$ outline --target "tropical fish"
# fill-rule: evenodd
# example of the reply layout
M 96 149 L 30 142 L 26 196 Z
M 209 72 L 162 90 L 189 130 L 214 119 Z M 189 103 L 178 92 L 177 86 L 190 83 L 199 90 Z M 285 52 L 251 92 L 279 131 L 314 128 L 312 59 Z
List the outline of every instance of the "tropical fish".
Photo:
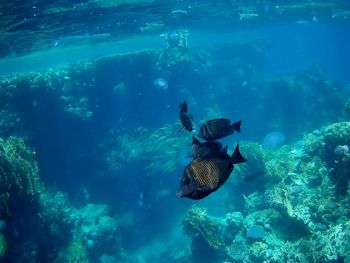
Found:
M 226 137 L 227 136 L 233 134 L 236 130 L 236 132 L 240 132 L 241 121 L 238 121 L 232 124 L 231 124 L 229 119 L 223 118 L 217 118 L 219 119 L 214 119 L 207 121 L 201 125 L 200 129 L 197 135 L 199 137 L 204 139 L 208 141 L 211 141 Z
M 198 159 L 203 158 L 201 159 L 217 156 L 221 154 L 226 154 L 227 150 L 227 145 L 223 150 L 222 148 L 222 144 L 219 142 L 214 141 L 212 142 L 206 142 L 202 143 L 197 139 L 193 136 L 192 145 L 192 156 L 190 156 L 194 159 Z
M 241 154 L 239 150 L 239 145 L 237 145 L 235 149 L 233 154 L 229 156 L 226 151 L 226 147 L 218 154 L 209 158 L 204 158 L 194 159 L 185 169 L 183 175 L 180 180 L 180 189 L 177 195 L 180 197 L 185 197 L 196 200 L 201 199 L 207 196 L 218 189 L 223 185 L 230 175 L 233 170 L 234 166 L 232 165 L 239 163 L 246 162 L 246 160 Z
M 188 109 L 187 102 L 185 101 L 179 105 L 180 111 L 180 120 L 184 128 L 185 129 L 190 132 L 191 132 L 194 130 L 193 121 L 192 123 L 193 118 L 191 114 L 188 113 Z

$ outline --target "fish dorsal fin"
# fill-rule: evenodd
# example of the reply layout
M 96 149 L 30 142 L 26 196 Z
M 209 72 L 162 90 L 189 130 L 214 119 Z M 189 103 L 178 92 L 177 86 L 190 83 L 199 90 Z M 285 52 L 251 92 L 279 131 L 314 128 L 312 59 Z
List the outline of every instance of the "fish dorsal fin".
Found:
M 230 158 L 232 164 L 234 164 L 243 163 L 247 161 L 245 157 L 240 153 L 239 149 L 239 145 L 237 143 L 237 146 L 236 146 L 234 151 Z

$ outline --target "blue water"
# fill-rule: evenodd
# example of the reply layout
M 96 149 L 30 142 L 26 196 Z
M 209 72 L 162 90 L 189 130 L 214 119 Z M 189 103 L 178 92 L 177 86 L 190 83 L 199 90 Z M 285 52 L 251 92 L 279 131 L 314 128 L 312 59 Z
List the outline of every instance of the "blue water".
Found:
M 186 99 L 197 130 L 205 120 L 224 116 L 232 121 L 242 120 L 242 132 L 220 140 L 232 152 L 237 143 L 255 142 L 260 148 L 266 135 L 278 130 L 283 138 L 267 152 L 264 161 L 270 158 L 277 162 L 284 156 L 304 152 L 298 148 L 304 135 L 332 123 L 349 120 L 350 76 L 350 29 L 348 19 L 331 19 L 337 8 L 310 14 L 307 7 L 289 17 L 280 16 L 270 4 L 252 2 L 246 7 L 233 1 L 216 3 L 206 1 L 207 6 L 197 1 L 146 3 L 107 7 L 95 6 L 109 1 L 78 1 L 73 9 L 69 3 L 62 1 L 56 6 L 65 9 L 57 14 L 43 11 L 53 6 L 47 3 L 15 4 L 23 12 L 14 18 L 9 10 L 10 3 L 3 8 L 8 22 L 2 28 L 7 35 L 0 38 L 2 47 L 0 63 L 0 136 L 3 140 L 13 136 L 24 138 L 27 145 L 36 151 L 35 159 L 38 163 L 40 179 L 49 191 L 66 193 L 72 208 L 61 211 L 59 202 L 55 201 L 52 206 L 58 210 L 49 217 L 33 194 L 33 213 L 17 208 L 7 215 L 0 205 L 0 220 L 4 226 L 0 231 L 7 238 L 8 247 L 3 262 L 66 262 L 70 240 L 79 239 L 88 253 L 90 262 L 243 262 L 234 258 L 227 250 L 235 239 L 231 235 L 225 215 L 238 210 L 247 217 L 262 208 L 258 206 L 249 211 L 247 196 L 255 192 L 266 198 L 269 189 L 281 182 L 261 177 L 266 175 L 247 146 L 248 168 L 236 168 L 227 182 L 217 191 L 202 200 L 197 201 L 177 197 L 180 178 L 191 159 L 191 134 L 181 129 L 178 105 Z M 184 220 L 193 206 L 208 209 L 208 222 L 220 222 L 225 225 L 224 244 L 214 249 L 201 229 L 192 235 L 185 231 Z M 169 47 L 163 35 L 175 30 L 188 30 L 188 47 Z M 240 22 L 238 13 L 224 7 L 232 3 L 239 12 L 244 7 L 259 12 L 259 18 Z M 87 225 L 99 226 L 102 217 L 115 223 L 117 231 L 86 230 Z M 74 209 L 85 209 L 88 204 L 104 204 L 108 206 L 105 213 L 73 213 Z M 278 219 L 294 226 L 305 223 L 290 216 L 287 211 Z M 305 171 L 303 163 L 311 160 L 317 164 L 317 158 L 303 156 L 298 159 L 293 168 Z M 33 24 L 21 22 L 33 9 L 41 10 Z M 258 239 L 262 239 L 269 233 L 259 225 L 244 225 L 242 234 L 247 229 L 262 229 Z M 138 29 L 156 21 L 165 24 L 159 28 L 144 32 Z M 301 227 L 295 237 L 316 238 L 307 230 Z M 291 168 L 280 178 L 285 185 L 295 173 Z M 26 207 L 18 197 L 10 207 Z M 327 230 L 337 223 L 337 215 L 332 215 Z M 278 151 L 282 145 L 292 145 L 283 155 Z M 277 236 L 287 235 L 284 241 L 296 242 L 298 238 L 288 239 L 288 235 L 280 231 Z M 345 13 L 350 10 L 347 2 L 340 5 Z M 158 87 L 154 82 L 163 79 L 167 85 Z M 299 198 L 307 199 L 310 187 Z M 250 247 L 253 242 L 248 236 L 245 246 Z M 334 149 L 330 147 L 324 157 L 334 153 Z M 283 5 L 294 4 L 290 0 L 273 6 Z M 314 223 L 325 224 L 317 215 Z M 15 245 L 24 248 L 16 255 Z M 27 217 L 31 231 L 22 219 Z M 345 147 L 348 141 L 336 141 Z M 345 262 L 345 256 L 339 256 L 339 262 Z M 17 37 L 23 40 L 21 45 L 15 41 Z M 344 218 L 349 216 L 348 210 L 344 209 Z M 347 195 L 342 192 L 336 201 Z M 295 181 L 302 185 L 304 178 Z M 16 235 L 22 231 L 30 234 Z M 342 170 L 346 174 L 348 165 Z M 36 215 L 41 218 L 38 225 Z M 335 262 L 328 258 L 324 262 Z M 253 258 L 259 263 L 261 258 Z

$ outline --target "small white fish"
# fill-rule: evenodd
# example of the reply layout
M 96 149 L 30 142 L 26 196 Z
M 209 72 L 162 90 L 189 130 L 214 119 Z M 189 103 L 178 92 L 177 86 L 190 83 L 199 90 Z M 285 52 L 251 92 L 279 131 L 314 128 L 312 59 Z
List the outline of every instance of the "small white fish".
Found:
M 145 26 L 139 27 L 138 29 L 143 33 L 149 33 L 158 31 L 164 28 L 166 26 L 162 23 L 159 23 L 156 22 L 152 23 L 146 23 Z
M 341 12 L 337 12 L 331 15 L 333 16 L 330 18 L 335 19 L 342 19 L 347 20 L 350 15 L 350 11 L 339 11 Z
M 238 13 L 240 17 L 240 20 L 252 20 L 257 18 L 258 16 L 259 18 L 259 14 L 257 13 Z
M 309 21 L 305 20 L 299 20 L 295 22 L 297 25 L 310 26 L 311 24 Z
M 171 14 L 187 14 L 189 13 L 185 10 L 180 9 L 176 9 L 176 10 L 171 11 Z
M 141 208 L 142 207 L 144 203 L 143 200 L 144 200 L 144 196 L 143 192 L 140 192 L 140 194 L 138 204 Z

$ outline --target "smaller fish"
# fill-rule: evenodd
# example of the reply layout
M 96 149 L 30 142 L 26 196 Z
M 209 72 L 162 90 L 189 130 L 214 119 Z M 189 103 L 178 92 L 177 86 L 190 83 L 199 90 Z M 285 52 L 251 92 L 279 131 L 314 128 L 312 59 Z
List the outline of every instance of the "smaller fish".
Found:
M 179 105 L 180 111 L 180 120 L 182 125 L 184 129 L 190 132 L 191 132 L 194 130 L 193 119 L 192 114 L 190 114 L 188 113 L 188 109 L 187 102 L 185 101 Z
M 144 194 L 141 190 L 139 198 L 138 204 L 141 208 L 144 204 Z
M 169 13 L 174 14 L 187 14 L 189 13 L 185 10 L 179 9 L 175 9 L 177 10 L 173 10 Z
M 142 32 L 140 33 L 152 33 L 157 32 L 163 29 L 164 29 L 165 25 L 163 23 L 159 22 L 152 22 L 150 23 L 145 23 L 145 25 L 137 28 Z
M 239 20 L 243 21 L 244 20 L 251 20 L 255 19 L 259 17 L 259 14 L 257 13 L 238 13 L 240 17 Z
M 217 118 L 219 119 L 214 119 L 207 121 L 206 122 L 202 124 L 198 133 L 197 136 L 205 140 L 210 141 L 216 140 L 222 138 L 223 138 L 232 134 L 236 131 L 236 132 L 240 132 L 241 121 L 238 121 L 232 124 L 231 124 L 229 119 L 223 118 Z
M 234 167 L 233 165 L 236 164 L 246 162 L 246 160 L 241 154 L 239 150 L 239 145 L 237 145 L 232 155 L 224 154 L 220 153 L 219 155 L 208 158 L 202 159 L 195 159 L 186 167 L 184 172 L 180 180 L 180 189 L 177 196 L 196 200 L 201 199 L 207 196 L 221 187 L 226 181 L 229 177 Z
M 192 156 L 190 156 L 194 159 L 201 159 L 208 158 L 220 155 L 220 154 L 224 155 L 227 154 L 227 146 L 224 148 L 222 148 L 222 144 L 219 142 L 214 141 L 212 142 L 206 142 L 202 143 L 197 139 L 193 136 L 192 147 Z

